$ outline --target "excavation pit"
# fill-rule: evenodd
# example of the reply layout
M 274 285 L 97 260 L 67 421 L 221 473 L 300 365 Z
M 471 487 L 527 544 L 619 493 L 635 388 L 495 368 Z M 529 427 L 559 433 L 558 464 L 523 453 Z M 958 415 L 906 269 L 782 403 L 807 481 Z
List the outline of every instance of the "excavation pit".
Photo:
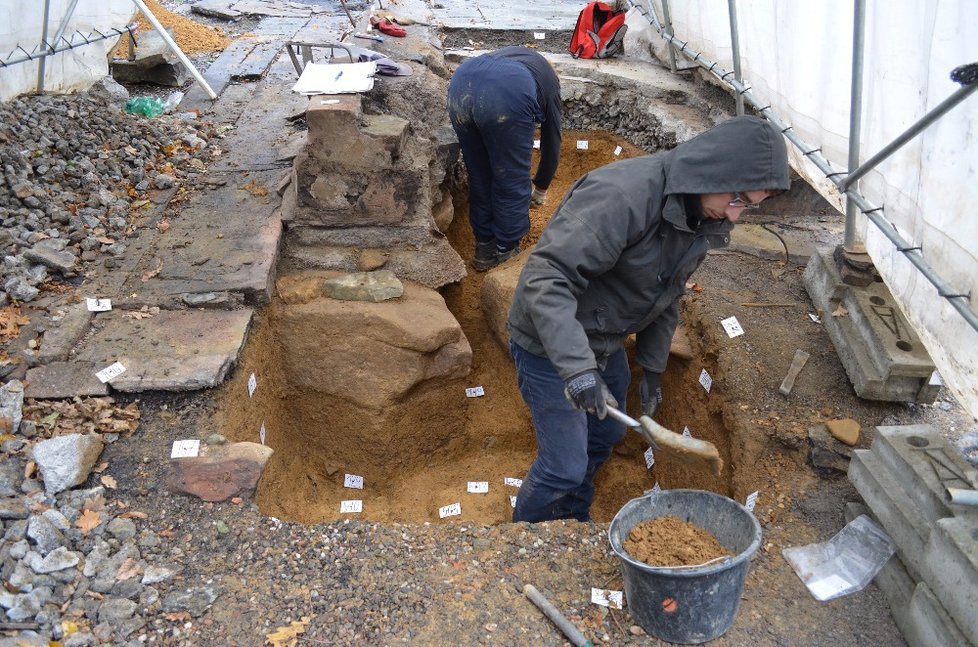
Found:
M 386 522 L 438 522 L 441 508 L 460 503 L 461 514 L 443 520 L 495 524 L 511 520 L 511 498 L 519 491 L 505 480 L 523 478 L 537 451 L 529 413 L 518 392 L 512 360 L 483 309 L 482 286 L 488 275 L 471 271 L 462 281 L 435 291 L 405 281 L 403 297 L 380 303 L 338 301 L 322 295 L 324 282 L 340 273 L 313 269 L 288 269 L 278 276 L 275 299 L 258 317 L 239 367 L 223 392 L 218 427 L 228 439 L 256 442 L 263 427 L 265 443 L 275 450 L 254 498 L 263 514 L 309 524 L 349 517 Z M 592 518 L 608 523 L 626 502 L 653 487 L 706 489 L 730 496 L 733 469 L 731 439 L 715 401 L 707 407 L 708 392 L 695 386 L 704 367 L 711 371 L 710 351 L 689 343 L 681 356 L 672 355 L 662 382 L 666 398 L 657 420 L 679 433 L 686 427 L 694 436 L 716 443 L 726 467 L 718 478 L 705 464 L 687 464 L 658 451 L 652 469 L 647 469 L 646 444 L 630 431 L 597 476 Z M 531 211 L 532 228 L 523 245 L 531 248 L 566 190 L 582 174 L 615 160 L 645 153 L 611 132 L 564 132 L 560 166 L 545 207 Z M 446 233 L 449 241 L 470 266 L 474 243 L 467 219 L 464 186 L 455 191 L 455 220 Z M 362 513 L 341 513 L 342 501 L 362 500 Z M 469 482 L 488 482 L 488 493 L 467 492 Z M 628 411 L 638 413 L 637 387 L 629 392 Z M 347 475 L 363 477 L 363 489 L 346 487 Z M 484 396 L 468 397 L 465 390 L 482 386 Z M 634 386 L 642 374 L 632 358 Z M 257 385 L 249 397 L 248 380 L 254 373 Z

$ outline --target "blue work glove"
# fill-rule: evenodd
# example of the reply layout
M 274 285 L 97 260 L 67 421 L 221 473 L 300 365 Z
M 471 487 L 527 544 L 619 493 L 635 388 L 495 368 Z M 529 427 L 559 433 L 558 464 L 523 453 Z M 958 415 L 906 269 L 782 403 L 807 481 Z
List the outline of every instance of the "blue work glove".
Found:
M 597 371 L 592 369 L 578 374 L 565 381 L 565 395 L 574 407 L 593 415 L 602 420 L 607 416 L 607 408 L 609 404 L 614 407 L 618 406 L 616 399 L 612 396 L 607 386 Z
M 655 415 L 663 400 L 661 384 L 661 373 L 658 373 L 646 370 L 640 386 L 640 394 L 642 414 L 651 418 Z

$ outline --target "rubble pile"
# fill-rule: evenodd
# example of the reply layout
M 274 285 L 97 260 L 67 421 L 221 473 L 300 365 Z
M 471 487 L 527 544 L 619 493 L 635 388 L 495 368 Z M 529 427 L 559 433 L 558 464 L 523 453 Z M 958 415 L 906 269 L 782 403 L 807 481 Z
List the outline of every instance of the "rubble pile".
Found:
M 192 183 L 206 167 L 205 162 L 221 152 L 207 144 L 216 134 L 208 123 L 198 122 L 195 114 L 168 116 L 152 120 L 124 113 L 121 106 L 97 92 L 66 96 L 25 96 L 0 105 L 0 154 L 3 176 L 0 191 L 0 308 L 11 300 L 30 302 L 38 296 L 39 286 L 53 274 L 68 278 L 81 274 L 85 265 L 125 254 L 125 238 L 133 232 L 133 211 L 146 204 L 149 191 L 171 189 L 181 184 Z

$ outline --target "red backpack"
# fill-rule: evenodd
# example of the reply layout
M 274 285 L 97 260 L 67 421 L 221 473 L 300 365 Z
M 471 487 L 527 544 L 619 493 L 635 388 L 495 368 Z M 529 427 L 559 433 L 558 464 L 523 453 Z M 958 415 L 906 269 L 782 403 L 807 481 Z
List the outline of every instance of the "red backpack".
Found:
M 580 13 L 570 43 L 570 52 L 574 58 L 608 58 L 622 54 L 624 50 L 623 39 L 627 30 L 624 11 L 615 12 L 609 5 L 602 2 L 595 1 L 589 3 Z

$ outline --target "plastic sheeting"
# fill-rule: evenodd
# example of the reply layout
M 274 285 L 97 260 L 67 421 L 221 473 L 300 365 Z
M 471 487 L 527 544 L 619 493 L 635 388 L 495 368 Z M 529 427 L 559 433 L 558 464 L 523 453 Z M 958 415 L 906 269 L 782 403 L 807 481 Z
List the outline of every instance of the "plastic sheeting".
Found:
M 839 171 L 847 169 L 852 46 L 853 2 L 846 0 L 801 3 L 784 0 L 755 0 L 737 3 L 743 77 L 756 97 L 766 103 L 804 139 L 821 152 Z M 972 216 L 978 197 L 978 94 L 971 96 L 862 179 L 859 188 L 913 246 L 921 246 L 925 261 L 959 293 L 978 295 L 978 218 Z M 861 160 L 869 158 L 961 87 L 948 78 L 956 66 L 978 61 L 978 12 L 969 0 L 891 0 L 887 2 L 869 0 L 866 9 Z M 857 229 L 881 275 L 926 346 L 946 382 L 973 416 L 978 416 L 978 334 L 872 223 L 861 215 Z M 670 3 L 674 34 L 695 50 L 729 70 L 733 69 L 727 1 L 723 0 L 686 0 Z M 842 212 L 845 201 L 822 173 L 791 145 L 792 165 Z M 664 16 L 656 2 L 657 15 Z
M 118 42 L 118 38 L 111 38 L 45 57 L 44 91 L 62 93 L 85 88 L 108 74 L 108 54 Z M 5 59 L 13 53 L 12 59 L 19 59 L 23 54 L 18 45 L 29 53 L 40 52 L 44 22 L 45 0 L 0 0 L 0 59 Z M 79 0 L 63 35 L 69 41 L 75 32 L 88 35 L 97 30 L 106 33 L 112 28 L 123 29 L 135 14 L 136 8 L 131 0 Z M 38 90 L 39 61 L 29 61 L 6 67 L 0 67 L 0 101 Z M 72 0 L 50 0 L 47 36 L 49 43 L 57 32 L 67 13 Z M 83 43 L 83 39 L 76 35 L 73 42 Z

